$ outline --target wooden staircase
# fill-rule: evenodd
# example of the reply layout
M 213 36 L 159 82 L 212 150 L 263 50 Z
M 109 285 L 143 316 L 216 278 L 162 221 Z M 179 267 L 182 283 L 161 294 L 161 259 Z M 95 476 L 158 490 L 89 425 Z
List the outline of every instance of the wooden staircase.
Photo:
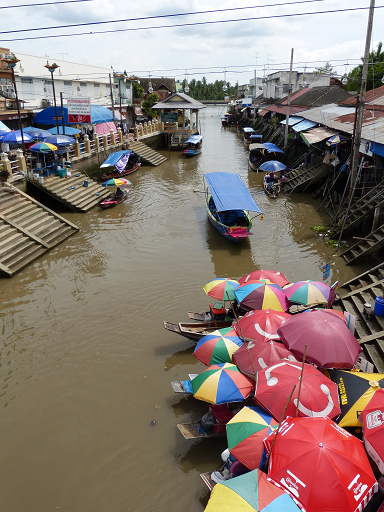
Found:
M 333 308 L 342 311 L 346 311 L 356 316 L 355 335 L 363 349 L 362 356 L 373 364 L 379 373 L 384 373 L 384 317 L 373 315 L 369 318 L 363 313 L 364 309 L 364 303 L 370 303 L 373 309 L 375 302 L 375 298 L 382 295 L 384 290 L 384 263 L 381 264 L 343 284 L 340 288 L 341 299 Z M 342 294 L 344 289 L 346 293 Z
M 72 176 L 63 178 L 59 176 L 53 175 L 44 178 L 44 183 L 39 183 L 34 180 L 29 182 L 31 183 L 70 208 L 76 212 L 85 213 L 98 204 L 102 198 L 107 197 L 111 191 L 107 188 L 102 186 L 97 182 L 89 178 L 84 174 L 79 172 Z M 84 186 L 84 182 L 88 182 L 88 186 Z
M 372 218 L 376 207 L 381 207 L 384 203 L 384 187 L 380 184 L 379 184 L 362 197 L 354 201 L 351 207 L 344 227 L 343 234 L 347 234 L 353 232 L 363 224 Z M 343 209 L 334 220 L 330 229 L 330 235 L 333 239 L 340 233 L 343 225 L 343 222 L 347 207 L 344 207 Z
M 138 141 L 130 141 L 128 145 L 129 149 L 140 155 L 142 162 L 152 165 L 157 166 L 161 164 L 168 159 L 162 155 L 143 143 Z
M 329 174 L 332 170 L 329 165 L 324 165 L 322 163 L 309 168 L 302 168 L 296 169 L 290 172 L 287 176 L 287 181 L 284 186 L 285 193 L 294 191 L 299 192 L 322 179 Z
M 384 226 L 381 226 L 373 232 L 372 232 L 364 239 L 354 245 L 342 253 L 341 255 L 345 260 L 347 265 L 356 263 L 364 257 L 368 256 L 371 254 L 375 253 L 384 246 Z
M 5 185 L 0 187 L 0 274 L 10 277 L 49 250 L 73 234 L 77 232 L 79 228 L 65 219 L 50 210 L 14 187 Z
M 172 138 L 170 146 L 171 151 L 172 150 L 182 150 L 186 148 L 187 146 L 186 142 L 190 136 L 190 134 L 186 133 L 181 133 L 179 134 L 175 133 Z

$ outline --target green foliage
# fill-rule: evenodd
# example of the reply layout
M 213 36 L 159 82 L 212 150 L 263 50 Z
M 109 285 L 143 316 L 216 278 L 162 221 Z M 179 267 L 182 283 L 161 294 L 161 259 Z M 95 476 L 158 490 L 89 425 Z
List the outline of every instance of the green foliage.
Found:
M 376 51 L 372 51 L 369 55 L 369 60 L 367 82 L 367 91 L 382 86 L 381 80 L 384 75 L 384 52 L 382 52 L 382 42 L 379 42 Z M 363 64 L 360 64 L 351 71 L 348 75 L 348 82 L 344 89 L 348 91 L 360 91 L 361 80 L 362 76 Z
M 147 98 L 142 103 L 141 107 L 144 112 L 149 115 L 153 118 L 157 117 L 158 113 L 157 111 L 152 110 L 153 105 L 155 105 L 159 100 L 159 96 L 155 93 L 151 93 L 153 94 L 149 94 Z
M 333 76 L 337 74 L 329 62 L 328 62 L 324 65 L 326 66 L 315 68 L 317 69 L 313 72 L 316 74 L 323 74 Z
M 144 93 L 144 88 L 138 85 L 137 82 L 134 82 L 133 85 L 133 94 L 134 98 L 142 98 Z
M 237 97 L 237 86 L 232 86 L 227 81 L 227 91 L 223 91 L 224 82 L 216 80 L 214 83 L 208 83 L 204 76 L 201 81 L 193 79 L 188 83 L 189 90 L 188 95 L 195 99 L 199 101 L 206 100 L 223 100 L 227 95 L 231 98 Z M 183 79 L 182 84 L 183 88 L 185 88 L 187 81 Z
M 318 226 L 312 225 L 311 228 L 315 233 L 323 233 L 329 230 L 328 229 L 326 226 Z
M 338 242 L 337 240 L 329 239 L 326 243 L 329 247 L 334 249 L 337 248 Z M 339 246 L 340 248 L 345 246 L 346 245 L 344 241 L 340 241 L 340 245 Z

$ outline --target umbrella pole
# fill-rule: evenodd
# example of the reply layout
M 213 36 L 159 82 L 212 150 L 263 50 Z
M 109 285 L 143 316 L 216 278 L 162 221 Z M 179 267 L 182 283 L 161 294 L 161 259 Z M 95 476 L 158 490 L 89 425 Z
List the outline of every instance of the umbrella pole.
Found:
M 267 470 L 268 466 L 269 459 L 272 452 L 273 447 L 275 443 L 277 435 L 280 429 L 282 423 L 285 417 L 286 412 L 294 392 L 296 387 L 296 383 L 292 390 L 288 400 L 281 418 L 278 426 L 275 432 L 275 436 L 272 442 L 270 450 L 267 456 L 266 462 L 264 468 L 265 472 Z
M 240 324 L 231 300 L 229 297 L 228 291 L 227 293 L 226 291 L 229 302 L 230 300 L 231 307 L 235 317 L 235 319 L 239 328 L 241 335 L 241 337 L 245 345 L 252 367 L 253 370 L 255 375 L 255 379 L 256 379 L 256 375 L 257 373 L 254 366 L 253 361 L 250 354 L 248 347 L 248 343 L 245 340 Z
M 305 361 L 307 348 L 307 344 L 305 344 L 305 347 L 303 357 L 303 361 L 300 379 L 300 382 L 298 392 L 297 403 L 296 408 L 296 412 L 295 417 L 299 416 L 298 415 L 298 410 L 300 398 L 301 389 L 302 385 L 303 376 Z

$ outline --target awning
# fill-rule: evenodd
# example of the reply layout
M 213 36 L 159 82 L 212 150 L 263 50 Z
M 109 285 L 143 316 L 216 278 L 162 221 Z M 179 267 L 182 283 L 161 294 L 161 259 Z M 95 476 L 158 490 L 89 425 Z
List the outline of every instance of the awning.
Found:
M 265 147 L 263 143 L 253 143 L 249 145 L 249 151 L 257 150 L 261 150 L 265 149 Z
M 103 106 L 97 105 L 91 105 L 91 120 L 92 124 L 96 124 L 108 122 L 113 122 L 113 115 L 111 111 L 107 108 Z M 33 121 L 35 124 L 52 125 L 52 126 L 56 124 L 55 113 L 55 107 L 48 107 L 40 112 L 35 116 Z M 64 115 L 64 123 L 68 125 L 68 111 L 67 107 L 63 107 Z M 57 114 L 61 119 L 62 112 L 60 106 L 57 106 Z
M 117 132 L 115 124 L 112 122 L 108 122 L 104 123 L 96 124 L 96 131 L 97 135 L 100 135 L 109 134 L 111 130 L 112 131 L 116 133 Z
M 110 167 L 115 165 L 121 158 L 127 154 L 129 154 L 133 151 L 129 150 L 124 150 L 116 152 L 110 154 L 100 167 L 101 168 Z
M 186 141 L 186 143 L 190 143 L 195 144 L 199 143 L 203 138 L 203 136 L 201 135 L 191 135 Z
M 336 133 L 336 132 L 323 128 L 315 128 L 305 133 L 301 132 L 300 134 L 303 139 L 308 145 L 323 141 L 325 139 L 327 139 L 337 134 Z
M 255 130 L 251 127 L 244 127 L 243 130 L 244 133 L 255 133 Z
M 251 140 L 252 139 L 260 139 L 264 136 L 261 134 L 254 134 L 250 135 L 249 139 Z
M 232 210 L 247 210 L 262 213 L 262 211 L 254 200 L 241 178 L 238 174 L 226 172 L 214 172 L 216 173 L 203 174 L 206 180 L 210 190 L 218 212 Z
M 383 157 L 384 157 L 384 144 L 382 144 L 375 142 L 371 142 L 370 146 L 370 150 L 371 152 Z
M 292 116 L 293 117 L 289 117 L 288 121 L 288 125 L 291 126 L 292 126 L 302 121 L 303 121 L 303 119 L 302 117 L 298 117 Z M 284 125 L 286 124 L 286 120 L 284 120 L 279 123 Z
M 303 120 L 303 121 L 293 126 L 292 129 L 297 132 L 299 132 L 307 130 L 316 126 L 317 124 L 317 123 L 307 120 Z
M 135 105 L 134 110 L 136 115 L 143 115 L 143 113 L 141 107 L 136 107 Z
M 114 111 L 115 115 L 115 118 L 120 121 L 121 120 L 125 121 L 126 120 L 126 116 L 123 114 L 121 114 L 119 110 L 115 109 Z

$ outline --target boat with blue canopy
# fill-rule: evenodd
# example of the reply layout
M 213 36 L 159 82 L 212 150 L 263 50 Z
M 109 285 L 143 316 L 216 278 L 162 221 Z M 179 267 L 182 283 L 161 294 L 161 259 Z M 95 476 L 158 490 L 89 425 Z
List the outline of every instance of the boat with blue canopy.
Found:
M 100 165 L 100 169 L 101 173 L 100 178 L 103 181 L 113 178 L 118 178 L 130 174 L 134 172 L 141 166 L 140 159 L 140 155 L 139 155 L 131 150 L 122 150 L 120 151 L 111 153 L 105 161 Z
M 263 143 L 251 143 L 249 147 L 249 167 L 253 170 L 257 172 L 261 164 L 269 160 L 275 160 L 279 157 L 276 155 L 285 153 L 273 143 L 267 142 Z
M 249 143 L 250 139 L 250 136 L 256 134 L 255 130 L 251 127 L 245 127 L 244 126 L 243 131 L 244 142 Z
M 206 201 L 206 206 L 209 220 L 218 231 L 227 239 L 233 242 L 238 243 L 246 239 L 251 234 L 252 220 L 248 212 L 250 211 L 262 215 L 262 211 L 255 201 L 239 175 L 234 173 L 222 172 L 203 174 L 207 185 L 205 189 Z
M 184 157 L 190 157 L 198 155 L 202 150 L 202 142 L 203 136 L 198 134 L 194 134 L 196 135 L 191 135 L 186 141 L 187 147 L 183 152 Z

